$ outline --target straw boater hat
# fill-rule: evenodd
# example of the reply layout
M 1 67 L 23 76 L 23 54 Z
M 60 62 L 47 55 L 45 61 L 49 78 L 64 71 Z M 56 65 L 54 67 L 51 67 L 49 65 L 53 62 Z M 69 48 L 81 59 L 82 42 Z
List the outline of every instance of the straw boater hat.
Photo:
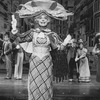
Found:
M 45 13 L 49 16 L 59 20 L 66 20 L 67 18 L 67 16 L 72 15 L 74 14 L 66 10 L 65 9 L 63 6 L 55 1 L 51 0 L 32 0 L 24 4 L 19 5 L 22 6 L 20 10 L 16 11 L 16 13 L 18 13 L 20 18 L 25 18 L 34 17 L 42 13 Z

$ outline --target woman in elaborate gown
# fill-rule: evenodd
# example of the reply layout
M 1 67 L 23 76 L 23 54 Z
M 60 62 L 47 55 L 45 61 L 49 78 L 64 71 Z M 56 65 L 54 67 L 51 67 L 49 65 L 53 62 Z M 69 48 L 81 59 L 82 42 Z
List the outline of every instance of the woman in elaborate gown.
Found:
M 12 33 L 15 34 L 15 37 L 20 37 L 20 41 L 19 41 L 22 48 L 27 52 L 32 54 L 30 60 L 29 59 L 30 66 L 28 78 L 28 100 L 52 100 L 53 95 L 52 79 L 52 65 L 53 67 L 52 59 L 50 54 L 51 48 L 61 50 L 63 50 L 71 38 L 70 34 L 69 36 L 68 34 L 64 41 L 65 42 L 61 42 L 59 36 L 54 32 L 47 28 L 47 26 L 49 23 L 51 19 L 50 17 L 56 18 L 57 19 L 66 20 L 68 15 L 72 14 L 71 13 L 67 13 L 65 9 L 61 5 L 54 1 L 46 0 L 32 0 L 34 1 L 30 1 L 23 5 L 22 6 L 21 10 L 20 10 L 16 12 L 19 16 L 21 18 L 30 18 L 34 19 L 35 25 L 36 23 L 37 28 L 33 29 L 31 29 L 28 31 L 22 34 L 16 34 L 18 31 L 16 27 L 16 20 L 14 16 L 12 16 L 12 24 L 13 30 L 12 28 Z
M 77 51 L 75 61 L 79 61 L 79 81 L 82 82 L 90 82 L 90 72 L 88 58 L 86 57 L 87 51 L 87 50 L 88 49 L 84 48 L 82 39 L 80 39 L 79 42 L 79 49 Z
M 100 33 L 97 33 L 95 39 L 95 45 L 93 49 L 93 52 L 96 56 L 97 54 L 98 60 L 97 59 L 98 64 L 97 62 L 97 68 L 96 81 L 99 82 L 100 82 Z

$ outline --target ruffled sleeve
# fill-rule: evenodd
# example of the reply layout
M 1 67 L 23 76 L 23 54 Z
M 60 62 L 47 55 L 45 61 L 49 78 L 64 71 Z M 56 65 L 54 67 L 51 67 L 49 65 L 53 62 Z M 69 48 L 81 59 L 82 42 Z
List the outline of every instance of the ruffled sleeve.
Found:
M 32 30 L 30 30 L 26 32 L 21 34 L 18 34 L 19 39 L 20 37 L 19 41 L 20 43 L 27 42 L 31 42 L 33 38 L 34 31 Z
M 51 47 L 52 49 L 56 49 L 61 45 L 63 40 L 55 33 L 53 32 L 49 35 Z
M 33 38 L 33 34 L 34 30 L 32 29 L 28 31 L 21 34 L 18 33 L 14 35 L 15 34 L 10 33 L 12 34 L 10 36 L 13 41 L 17 40 L 18 42 L 19 40 L 19 43 L 27 42 L 31 42 Z
M 12 35 L 13 36 L 13 40 L 17 40 L 18 41 L 20 46 L 22 47 L 24 51 L 28 53 L 32 53 L 33 52 L 32 47 L 32 43 L 34 31 L 33 29 L 30 30 L 24 33 L 20 34 Z

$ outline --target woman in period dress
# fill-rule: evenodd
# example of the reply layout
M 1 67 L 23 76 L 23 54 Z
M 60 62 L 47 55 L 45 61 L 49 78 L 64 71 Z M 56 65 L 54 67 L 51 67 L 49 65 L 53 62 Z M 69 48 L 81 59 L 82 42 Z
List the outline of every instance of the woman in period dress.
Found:
M 79 61 L 79 81 L 82 82 L 90 82 L 90 72 L 88 58 L 86 57 L 87 51 L 87 50 L 88 49 L 84 48 L 82 39 L 80 39 L 79 42 L 79 49 L 77 49 L 77 51 L 75 61 Z
M 52 65 L 53 67 L 52 59 L 50 54 L 51 48 L 61 50 L 65 49 L 64 48 L 68 43 L 71 38 L 70 34 L 69 36 L 68 34 L 64 41 L 65 42 L 61 42 L 59 36 L 54 32 L 47 28 L 47 26 L 49 23 L 51 19 L 50 17 L 57 19 L 66 20 L 68 15 L 72 14 L 71 13 L 67 13 L 63 6 L 54 1 L 46 0 L 32 0 L 34 1 L 30 1 L 23 5 L 22 6 L 21 10 L 20 10 L 16 12 L 19 16 L 21 18 L 25 18 L 25 19 L 29 18 L 34 19 L 35 25 L 36 23 L 37 28 L 33 29 L 31 29 L 28 31 L 22 34 L 16 34 L 18 31 L 16 27 L 17 22 L 13 14 L 12 17 L 12 33 L 15 34 L 16 37 L 20 37 L 20 44 L 25 51 L 32 54 L 30 60 L 29 59 L 30 65 L 28 80 L 28 100 L 52 100 L 53 95 L 52 86 Z
M 93 52 L 96 56 L 97 54 L 98 59 L 97 64 L 97 70 L 96 81 L 99 82 L 100 82 L 100 33 L 97 33 L 95 39 L 95 45 L 93 49 Z

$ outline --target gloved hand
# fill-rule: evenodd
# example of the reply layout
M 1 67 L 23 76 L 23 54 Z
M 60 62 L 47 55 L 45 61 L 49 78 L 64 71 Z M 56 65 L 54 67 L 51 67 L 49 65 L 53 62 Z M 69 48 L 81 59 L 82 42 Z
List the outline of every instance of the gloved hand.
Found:
M 18 31 L 17 27 L 16 29 L 17 24 L 17 20 L 16 20 L 14 15 L 12 15 L 12 19 L 11 24 L 12 24 L 12 28 L 11 32 L 14 34 L 16 34 Z
M 72 37 L 71 36 L 69 33 L 66 38 L 65 38 L 63 43 L 61 44 L 65 46 L 70 42 L 70 41 Z
M 75 62 L 77 62 L 79 59 L 80 58 L 75 58 Z

